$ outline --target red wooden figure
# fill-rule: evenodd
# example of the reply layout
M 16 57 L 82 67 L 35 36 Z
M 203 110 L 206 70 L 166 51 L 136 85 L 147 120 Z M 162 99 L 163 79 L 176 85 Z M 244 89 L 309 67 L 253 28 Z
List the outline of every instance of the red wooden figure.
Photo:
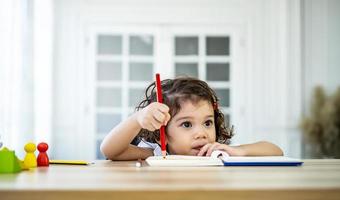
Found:
M 37 159 L 37 165 L 40 166 L 49 166 L 49 160 L 48 156 L 46 152 L 48 149 L 48 144 L 43 142 L 38 144 L 37 148 L 39 152 Z

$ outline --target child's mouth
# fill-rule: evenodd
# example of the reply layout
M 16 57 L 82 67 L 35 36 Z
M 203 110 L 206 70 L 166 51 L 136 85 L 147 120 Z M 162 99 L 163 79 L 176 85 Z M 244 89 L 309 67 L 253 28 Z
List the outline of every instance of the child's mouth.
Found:
M 198 151 L 205 145 L 200 145 L 202 146 L 198 146 L 193 148 L 194 150 L 198 150 Z
M 199 150 L 208 143 L 204 142 L 199 142 L 201 143 L 197 143 L 192 146 L 192 149 L 196 150 L 200 151 Z

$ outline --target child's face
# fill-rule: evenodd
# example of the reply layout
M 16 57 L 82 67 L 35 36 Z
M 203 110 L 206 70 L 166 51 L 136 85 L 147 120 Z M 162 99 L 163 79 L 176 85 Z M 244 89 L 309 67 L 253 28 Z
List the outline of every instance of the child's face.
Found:
M 207 101 L 202 100 L 194 104 L 190 101 L 186 101 L 181 104 L 181 108 L 179 112 L 171 119 L 167 126 L 167 143 L 170 154 L 191 155 L 197 155 L 201 147 L 208 143 L 215 142 L 216 136 L 214 117 L 214 113 L 212 105 Z

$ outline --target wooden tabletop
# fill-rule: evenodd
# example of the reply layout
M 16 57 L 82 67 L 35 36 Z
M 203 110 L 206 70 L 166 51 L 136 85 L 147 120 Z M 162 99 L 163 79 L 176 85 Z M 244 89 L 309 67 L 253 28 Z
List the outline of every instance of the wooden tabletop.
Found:
M 33 169 L 15 174 L 0 174 L 0 199 L 60 199 L 64 200 L 73 199 L 122 199 L 126 200 L 131 199 L 141 200 L 150 199 L 172 200 L 177 199 L 193 199 L 197 200 L 204 199 L 270 199 L 340 199 L 340 160 L 331 160 L 304 160 L 304 164 L 299 167 L 181 167 L 174 168 L 164 167 L 150 167 L 144 162 L 140 168 L 136 167 L 136 162 L 95 161 L 95 163 L 87 166 L 53 165 Z

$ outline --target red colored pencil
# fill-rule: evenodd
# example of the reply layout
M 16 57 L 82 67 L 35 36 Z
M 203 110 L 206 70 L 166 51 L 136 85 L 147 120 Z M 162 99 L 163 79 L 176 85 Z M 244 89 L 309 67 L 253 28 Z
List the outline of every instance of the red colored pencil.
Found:
M 160 128 L 160 132 L 161 148 L 163 158 L 167 157 L 166 156 L 166 152 L 165 137 L 165 128 L 163 124 Z M 159 73 L 156 73 L 156 81 L 157 97 L 157 102 L 162 103 L 163 103 L 162 90 L 161 88 L 160 75 Z

